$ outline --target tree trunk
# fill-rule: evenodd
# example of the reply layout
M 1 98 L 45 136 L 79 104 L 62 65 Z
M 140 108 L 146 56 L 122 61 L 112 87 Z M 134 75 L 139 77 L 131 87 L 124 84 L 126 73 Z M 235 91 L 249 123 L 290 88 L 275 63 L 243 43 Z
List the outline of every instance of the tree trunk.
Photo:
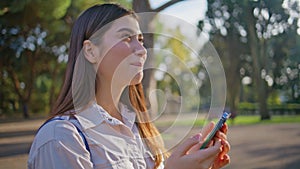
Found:
M 142 12 L 159 12 L 164 9 L 172 5 L 181 1 L 183 0 L 172 0 L 166 3 L 155 9 L 152 9 L 150 5 L 149 0 L 133 0 L 132 3 L 132 7 L 135 12 L 139 14 L 141 14 L 142 18 L 140 20 L 140 25 L 142 32 L 146 32 L 144 34 L 144 44 L 146 48 L 148 51 L 148 57 L 145 64 L 144 78 L 142 84 L 143 82 L 144 90 L 145 92 L 147 105 L 151 116 L 154 117 L 157 115 L 158 107 L 157 98 L 156 93 L 150 93 L 153 91 L 157 88 L 156 80 L 155 80 L 153 75 L 154 73 L 154 62 L 153 58 L 154 58 L 153 54 L 154 38 L 154 32 L 151 28 L 151 23 L 155 17 L 155 13 L 148 14 Z M 151 94 L 151 97 L 149 97 L 150 95 Z
M 223 65 L 225 71 L 227 88 L 227 103 L 229 107 L 229 111 L 232 113 L 231 116 L 232 119 L 236 117 L 238 102 L 239 104 L 239 96 L 241 83 L 236 83 L 240 81 L 240 70 L 239 72 L 241 60 L 239 59 L 243 47 L 239 40 L 238 34 L 234 31 L 230 30 L 225 38 L 221 35 L 215 36 L 213 40 L 213 43 L 215 43 Z M 237 52 L 236 49 L 240 49 Z
M 255 91 L 257 95 L 259 106 L 259 112 L 261 116 L 261 120 L 266 120 L 271 118 L 268 111 L 267 104 L 267 91 L 266 84 L 265 80 L 261 77 L 261 72 L 263 68 L 263 61 L 265 56 L 262 54 L 265 52 L 260 52 L 266 49 L 263 46 L 265 45 L 258 39 L 255 28 L 256 21 L 252 13 L 253 9 L 252 7 L 248 7 L 247 15 L 248 23 L 250 25 L 247 26 L 248 30 L 248 39 L 249 37 L 251 55 L 253 59 L 253 71 L 254 69 L 253 75 L 253 79 L 255 83 L 256 89 Z
M 24 119 L 28 119 L 29 118 L 28 107 L 28 102 L 23 100 L 22 103 L 22 107 L 23 117 Z
M 25 85 L 26 85 L 25 88 L 22 88 L 21 86 L 21 82 L 20 78 L 17 73 L 13 66 L 10 65 L 7 67 L 7 71 L 11 80 L 13 84 L 14 89 L 18 97 L 19 102 L 21 102 L 23 114 L 24 119 L 25 118 L 29 118 L 28 108 L 28 104 L 30 101 L 31 95 L 34 87 L 34 83 L 36 78 L 36 69 L 35 65 L 37 57 L 39 53 L 39 49 L 38 49 L 33 53 L 29 51 L 26 51 L 26 59 L 28 59 L 28 65 L 30 65 L 28 68 L 27 72 L 23 72 L 26 78 Z
M 140 14 L 142 18 L 140 18 L 140 25 L 142 32 L 145 32 L 143 36 L 144 36 L 144 45 L 147 50 L 148 50 L 148 54 L 147 59 L 145 63 L 144 77 L 142 82 L 143 84 L 148 110 L 150 110 L 150 115 L 152 116 L 156 116 L 158 108 L 157 99 L 156 94 L 152 94 L 150 98 L 151 91 L 153 91 L 157 88 L 155 78 L 154 80 L 153 71 L 153 61 L 154 63 L 153 56 L 153 52 L 149 52 L 149 50 L 153 49 L 154 44 L 154 40 L 152 32 L 154 32 L 150 30 L 150 24 L 152 21 L 154 17 L 147 15 L 150 17 L 145 17 L 148 16 L 142 13 L 143 12 L 148 12 L 152 10 L 148 1 L 145 1 L 133 0 L 133 10 L 138 13 L 138 16 Z M 151 33 L 146 33 L 149 32 Z
M 261 116 L 261 120 L 266 120 L 270 119 L 270 117 L 267 106 L 268 90 L 267 82 L 265 81 L 265 77 L 261 77 L 261 72 L 259 78 L 256 80 L 260 81 L 258 83 L 259 89 L 258 87 L 259 92 L 257 96 L 258 96 L 259 106 L 259 111 Z M 261 39 L 259 40 L 261 64 L 265 64 L 267 63 L 266 54 L 266 44 L 264 39 Z M 263 69 L 264 68 L 266 72 L 266 66 L 261 66 L 262 68 L 260 69 Z
M 263 80 L 265 79 L 261 79 L 259 83 L 258 82 L 259 86 L 258 90 L 257 91 L 261 94 L 258 94 L 259 110 L 261 116 L 261 120 L 267 120 L 271 118 L 269 112 L 268 113 L 267 102 L 267 92 L 266 94 L 267 89 L 267 85 L 265 81 Z
M 52 81 L 50 89 L 49 98 L 49 105 L 50 109 L 49 113 L 51 113 L 56 100 L 55 90 L 57 85 L 57 78 L 58 72 L 59 68 L 58 70 L 59 65 L 57 64 L 55 64 L 55 65 L 51 72 Z
M 239 72 L 240 61 L 241 61 L 239 57 L 240 57 L 241 52 L 236 52 L 235 49 L 238 49 L 243 50 L 240 48 L 242 48 L 241 44 L 239 42 L 239 38 L 237 34 L 238 33 L 232 32 L 230 33 L 232 34 L 229 39 L 227 39 L 229 51 L 229 55 L 227 59 L 229 63 L 226 66 L 226 70 L 227 74 L 226 76 L 227 82 L 228 100 L 231 113 L 232 113 L 231 118 L 234 119 L 236 115 L 237 111 L 237 106 L 239 102 L 240 83 L 236 83 L 240 81 L 240 70 Z

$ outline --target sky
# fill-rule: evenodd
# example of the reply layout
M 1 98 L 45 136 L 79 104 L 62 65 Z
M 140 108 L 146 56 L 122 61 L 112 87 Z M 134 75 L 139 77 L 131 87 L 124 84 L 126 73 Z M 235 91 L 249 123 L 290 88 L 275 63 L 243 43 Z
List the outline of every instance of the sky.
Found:
M 176 38 L 185 45 L 189 53 L 184 60 L 180 60 L 174 52 L 170 51 L 170 54 L 166 48 L 161 48 L 160 52 L 163 52 L 164 62 L 159 63 L 158 68 L 163 71 L 156 71 L 155 76 L 157 79 L 161 78 L 160 72 L 164 73 L 165 71 L 173 77 L 180 87 L 181 98 L 187 103 L 187 99 L 193 98 L 189 104 L 192 105 L 194 97 L 194 92 L 202 83 L 202 79 L 195 77 L 190 68 L 201 62 L 204 63 L 209 78 L 212 85 L 211 88 L 216 91 L 220 91 L 217 98 L 213 96 L 211 104 L 221 108 L 225 103 L 225 94 L 223 88 L 225 81 L 225 76 L 221 62 L 214 48 L 209 43 L 203 52 L 203 56 L 207 56 L 206 58 L 198 56 L 199 51 L 202 51 L 204 45 L 209 40 L 208 36 L 202 35 L 197 35 L 198 27 L 197 27 L 199 20 L 204 19 L 207 9 L 207 0 L 185 0 L 187 1 L 180 2 L 173 5 L 160 12 L 160 13 L 174 16 L 175 18 L 167 16 L 163 16 L 159 18 L 167 29 L 161 36 L 167 39 L 176 26 L 175 24 L 179 25 L 181 33 L 185 37 L 181 37 L 173 34 L 172 38 Z M 150 3 L 153 9 L 171 0 L 150 0 Z M 168 59 L 175 63 L 175 68 L 165 69 L 163 67 L 173 66 L 167 62 Z M 184 73 L 177 74 L 177 69 Z M 213 111 L 222 113 L 217 108 Z
M 173 5 L 169 7 L 162 11 L 162 13 L 175 16 L 185 20 L 187 22 L 197 25 L 197 24 L 199 20 L 204 18 L 206 10 L 207 10 L 207 4 L 206 0 L 185 0 L 187 1 L 180 2 Z M 152 8 L 155 8 L 169 1 L 170 0 L 150 0 L 150 5 L 151 3 Z
M 179 27 L 181 31 L 181 32 L 185 37 L 191 41 L 196 36 L 197 30 L 197 26 L 200 19 L 201 21 L 205 17 L 207 9 L 207 1 L 205 0 L 184 0 L 186 1 L 179 2 L 167 8 L 160 12 L 160 22 L 163 23 L 164 27 L 168 29 L 169 28 L 173 29 L 174 31 L 174 28 Z M 153 9 L 154 9 L 164 4 L 171 0 L 150 0 L 150 4 Z

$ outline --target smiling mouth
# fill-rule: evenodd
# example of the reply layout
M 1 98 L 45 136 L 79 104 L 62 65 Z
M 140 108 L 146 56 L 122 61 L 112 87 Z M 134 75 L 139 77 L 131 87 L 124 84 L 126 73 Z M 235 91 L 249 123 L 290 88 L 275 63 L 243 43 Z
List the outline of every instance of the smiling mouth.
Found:
M 143 63 L 137 62 L 136 63 L 132 63 L 129 65 L 140 67 L 144 66 L 143 65 Z

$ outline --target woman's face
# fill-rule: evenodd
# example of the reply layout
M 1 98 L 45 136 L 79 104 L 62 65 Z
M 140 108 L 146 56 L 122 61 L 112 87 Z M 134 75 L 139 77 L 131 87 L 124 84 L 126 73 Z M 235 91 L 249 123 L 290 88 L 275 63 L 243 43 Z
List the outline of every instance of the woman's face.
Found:
M 140 83 L 143 77 L 143 69 L 145 61 L 147 56 L 147 52 L 143 45 L 143 37 L 137 21 L 133 16 L 128 15 L 121 18 L 113 22 L 110 28 L 104 35 L 99 46 L 100 53 L 102 53 L 101 60 L 98 66 L 98 72 L 97 74 L 100 78 L 100 82 L 104 80 L 112 83 L 116 83 L 123 86 Z

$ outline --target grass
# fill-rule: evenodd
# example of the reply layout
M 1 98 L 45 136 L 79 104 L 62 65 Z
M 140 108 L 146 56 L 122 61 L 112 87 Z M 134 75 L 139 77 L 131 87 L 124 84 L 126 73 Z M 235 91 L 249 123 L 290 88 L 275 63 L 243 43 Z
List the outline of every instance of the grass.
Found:
M 237 116 L 234 120 L 234 121 L 229 120 L 229 125 L 245 125 L 262 124 L 270 124 L 287 123 L 300 123 L 300 115 L 287 115 L 279 116 L 277 115 L 275 116 L 276 115 L 272 116 L 270 120 L 265 120 L 261 121 L 260 118 L 260 116 Z
M 260 116 L 253 115 L 251 116 L 238 116 L 232 121 L 231 119 L 227 122 L 229 126 L 236 125 L 246 125 L 265 124 L 271 124 L 290 123 L 300 123 L 300 115 L 282 115 L 284 116 L 273 115 L 270 120 L 266 120 L 262 121 L 260 120 Z M 173 121 L 158 122 L 154 123 L 157 125 L 155 126 L 161 127 L 173 125 L 184 126 L 194 125 L 197 126 L 203 126 L 205 123 L 206 122 L 202 119 L 197 119 L 196 121 L 192 120 L 185 120 L 177 121 L 176 124 L 173 124 Z M 216 121 L 218 119 L 213 119 L 213 121 Z

